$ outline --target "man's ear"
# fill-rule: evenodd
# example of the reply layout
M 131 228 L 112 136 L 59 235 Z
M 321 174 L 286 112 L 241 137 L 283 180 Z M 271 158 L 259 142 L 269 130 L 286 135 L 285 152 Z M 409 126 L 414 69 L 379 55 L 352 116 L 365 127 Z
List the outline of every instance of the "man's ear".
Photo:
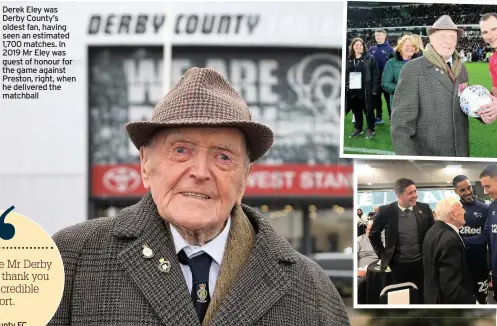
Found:
M 144 146 L 143 145 L 140 149 L 140 162 L 141 166 L 140 170 L 142 179 L 142 182 L 144 186 L 144 188 L 148 190 L 150 187 L 150 176 L 148 168 L 149 167 L 149 163 L 150 149 L 149 149 Z

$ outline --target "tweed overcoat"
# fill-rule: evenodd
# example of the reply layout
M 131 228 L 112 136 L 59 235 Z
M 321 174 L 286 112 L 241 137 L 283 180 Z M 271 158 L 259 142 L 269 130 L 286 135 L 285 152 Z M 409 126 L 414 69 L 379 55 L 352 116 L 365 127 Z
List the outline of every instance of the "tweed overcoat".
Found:
M 395 155 L 468 157 L 470 152 L 469 143 L 469 126 L 468 117 L 461 111 L 459 98 L 460 90 L 469 84 L 468 73 L 464 64 L 454 83 L 450 79 L 447 73 L 436 66 L 423 56 L 407 62 L 401 70 L 398 84 L 394 94 L 391 123 L 391 134 Z
M 123 210 L 116 217 L 94 219 L 59 231 L 54 237 L 63 259 L 66 277 L 63 298 L 58 310 L 49 325 L 92 325 L 121 326 L 127 325 L 154 326 L 164 325 L 179 326 L 200 326 L 199 322 L 178 261 L 169 227 L 159 215 L 149 192 L 139 203 Z M 242 205 L 243 210 L 254 227 L 256 234 L 252 251 L 246 265 L 222 302 L 209 325 L 275 325 L 350 325 L 344 305 L 335 287 L 321 268 L 313 261 L 294 250 L 286 240 L 277 234 L 261 214 L 247 206 Z M 143 243 L 154 249 L 154 257 L 162 257 L 171 262 L 170 273 L 162 273 L 153 259 L 146 260 L 142 255 Z

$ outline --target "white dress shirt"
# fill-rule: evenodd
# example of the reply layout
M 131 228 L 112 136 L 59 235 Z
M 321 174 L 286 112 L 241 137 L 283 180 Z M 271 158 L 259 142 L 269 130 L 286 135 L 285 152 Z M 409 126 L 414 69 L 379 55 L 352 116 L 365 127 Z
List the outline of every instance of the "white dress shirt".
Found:
M 413 210 L 413 206 L 412 206 L 405 208 L 398 203 L 398 205 L 399 209 L 403 212 L 407 209 L 411 210 L 412 212 Z
M 204 252 L 208 254 L 213 259 L 211 265 L 209 272 L 209 291 L 211 298 L 213 297 L 217 279 L 224 254 L 231 223 L 231 217 L 229 217 L 223 231 L 215 238 L 202 246 L 192 246 L 188 244 L 186 240 L 182 237 L 174 226 L 170 224 L 170 227 L 175 247 L 176 255 L 183 249 L 188 258 L 194 257 Z M 180 264 L 186 282 L 190 293 L 191 293 L 193 285 L 192 274 L 189 266 L 187 265 Z
M 452 67 L 453 63 L 453 59 L 452 56 L 446 61 L 449 65 L 450 63 L 450 67 Z

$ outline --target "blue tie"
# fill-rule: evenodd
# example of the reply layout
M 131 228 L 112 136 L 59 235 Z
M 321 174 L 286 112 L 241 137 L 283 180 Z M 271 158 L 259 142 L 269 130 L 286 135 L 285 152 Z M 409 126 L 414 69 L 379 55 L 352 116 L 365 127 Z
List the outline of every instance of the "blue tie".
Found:
M 192 274 L 193 283 L 191 295 L 195 308 L 201 323 L 203 322 L 211 298 L 210 296 L 208 283 L 210 267 L 213 259 L 205 252 L 189 259 L 183 249 L 178 253 L 178 257 L 181 264 L 189 266 Z

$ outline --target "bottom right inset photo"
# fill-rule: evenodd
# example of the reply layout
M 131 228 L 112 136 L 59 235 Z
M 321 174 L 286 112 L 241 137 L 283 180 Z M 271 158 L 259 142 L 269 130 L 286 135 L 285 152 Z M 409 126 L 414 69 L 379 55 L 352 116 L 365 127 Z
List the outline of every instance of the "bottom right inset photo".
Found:
M 405 161 L 390 160 L 358 160 L 355 164 L 356 178 L 355 207 L 356 211 L 355 280 L 354 307 L 363 308 L 383 306 L 387 308 L 406 308 L 418 305 L 438 305 L 452 305 L 486 308 L 497 303 L 497 201 L 497 163 L 483 162 Z

